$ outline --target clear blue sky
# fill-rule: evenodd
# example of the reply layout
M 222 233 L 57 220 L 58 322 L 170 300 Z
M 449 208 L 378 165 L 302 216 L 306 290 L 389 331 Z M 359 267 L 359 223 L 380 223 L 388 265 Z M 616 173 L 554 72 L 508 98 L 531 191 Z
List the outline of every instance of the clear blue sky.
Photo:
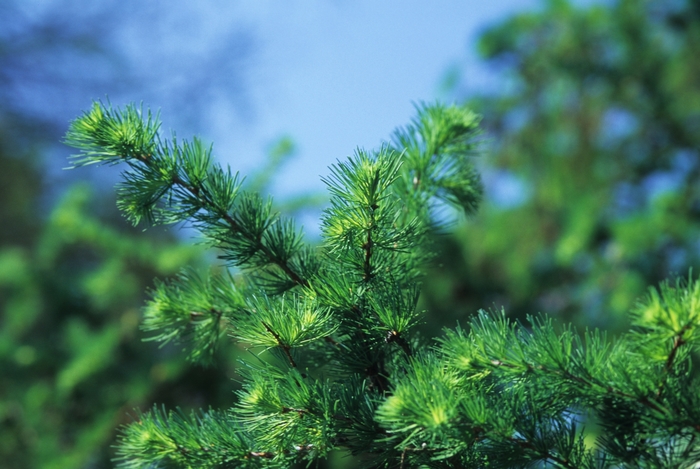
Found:
M 89 107 L 90 100 L 109 97 L 115 106 L 138 101 L 163 112 L 164 130 L 175 129 L 182 139 L 198 133 L 206 142 L 212 142 L 219 161 L 246 176 L 259 167 L 269 145 L 283 134 L 292 137 L 299 148 L 295 158 L 282 169 L 271 190 L 278 197 L 325 189 L 320 180 L 330 164 L 351 154 L 357 146 L 374 149 L 398 126 L 405 125 L 414 114 L 413 103 L 441 98 L 441 84 L 449 71 L 459 71 L 461 90 L 478 92 L 488 88 L 498 93 L 501 83 L 476 57 L 477 38 L 484 29 L 516 13 L 537 10 L 548 0 L 499 0 L 495 1 L 421 0 L 200 0 L 196 2 L 121 0 L 15 0 L 20 25 L 31 32 L 31 26 L 40 27 L 47 18 L 56 29 L 58 41 L 73 37 L 72 55 L 64 56 L 64 50 L 28 40 L 24 47 L 35 48 L 35 55 L 19 54 L 17 61 L 40 86 L 29 80 L 19 80 L 12 95 L 25 109 L 47 114 L 53 122 L 66 123 Z M 67 180 L 65 156 L 71 151 L 63 145 L 46 167 L 52 180 Z M 487 198 L 522 189 L 494 188 L 486 173 Z M 105 49 L 91 53 L 89 37 L 105 38 Z M 88 169 L 69 175 L 75 178 L 87 178 Z M 86 86 L 68 86 L 79 76 Z M 579 5 L 606 0 L 576 0 Z M 115 171 L 99 173 L 116 179 Z M 63 29 L 77 31 L 73 36 Z
M 289 134 L 298 145 L 298 154 L 276 181 L 274 192 L 281 196 L 302 191 L 324 189 L 318 177 L 326 174 L 328 165 L 351 154 L 355 147 L 375 148 L 396 126 L 406 124 L 413 114 L 413 102 L 439 99 L 440 84 L 449 68 L 458 67 L 468 87 L 477 90 L 488 85 L 489 75 L 475 57 L 476 36 L 484 27 L 515 12 L 538 8 L 541 2 L 534 0 L 505 0 L 490 2 L 445 0 L 441 1 L 373 0 L 343 1 L 308 0 L 284 2 L 260 1 L 241 2 L 224 15 L 250 28 L 256 44 L 247 71 L 250 112 L 242 115 L 225 108 L 216 110 L 213 121 L 218 122 L 202 136 L 214 142 L 215 153 L 221 161 L 246 174 L 259 163 L 267 144 L 282 134 Z M 209 13 L 213 19 L 223 13 L 214 8 Z M 210 22 L 209 26 L 214 32 L 218 24 Z
M 405 125 L 414 114 L 413 103 L 440 99 L 440 86 L 449 70 L 461 72 L 461 86 L 477 92 L 496 83 L 476 57 L 476 39 L 483 29 L 515 13 L 539 8 L 545 0 L 456 1 L 379 0 L 248 0 L 244 1 L 210 0 L 164 2 L 114 1 L 101 4 L 83 0 L 28 0 L 20 2 L 27 22 L 61 14 L 79 18 L 63 26 L 109 36 L 110 46 L 121 52 L 129 67 L 98 55 L 66 64 L 57 52 L 49 62 L 34 58 L 42 74 L 57 86 L 26 87 L 23 105 L 45 112 L 66 112 L 53 118 L 65 123 L 88 107 L 90 100 L 108 96 L 115 105 L 142 101 L 153 109 L 161 109 L 166 132 L 173 127 L 185 139 L 198 132 L 206 142 L 212 142 L 219 161 L 246 175 L 258 167 L 270 143 L 282 135 L 290 135 L 298 145 L 297 155 L 281 172 L 272 189 L 276 197 L 325 189 L 320 181 L 330 164 L 351 154 L 357 146 L 374 149 L 398 126 Z M 60 84 L 72 82 L 72 76 L 97 77 L 96 86 L 64 90 Z M 112 29 L 101 31 L 100 8 L 114 13 Z M 64 176 L 65 158 L 62 153 L 52 174 L 57 178 Z

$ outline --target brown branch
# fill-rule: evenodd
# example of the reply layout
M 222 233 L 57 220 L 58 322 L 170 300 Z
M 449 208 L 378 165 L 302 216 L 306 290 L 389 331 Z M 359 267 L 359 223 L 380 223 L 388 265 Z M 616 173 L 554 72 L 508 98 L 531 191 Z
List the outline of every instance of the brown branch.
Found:
M 620 397 L 638 402 L 644 406 L 659 412 L 664 412 L 664 408 L 658 403 L 649 399 L 648 397 L 641 397 L 630 394 L 599 382 L 595 379 L 591 381 L 583 377 L 577 376 L 566 370 L 553 370 L 540 365 L 536 366 L 528 364 L 527 368 L 532 371 L 536 370 L 546 373 L 557 375 L 581 385 L 584 385 L 589 388 L 597 387 L 605 390 L 608 394 L 612 394 Z M 495 359 L 490 362 L 495 367 L 500 367 L 513 369 L 518 366 Z
M 526 440 L 518 439 L 514 437 L 510 439 L 517 445 L 527 450 L 531 450 L 537 454 L 544 458 L 545 462 L 548 458 L 556 463 L 561 467 L 566 468 L 573 468 L 575 467 L 567 460 L 561 458 L 553 454 L 549 451 L 541 451 L 536 448 L 530 441 Z
M 214 308 L 210 308 L 207 312 L 190 311 L 190 319 L 193 320 L 198 317 L 207 315 L 205 314 L 209 313 L 215 316 L 216 316 L 217 320 L 221 319 L 223 315 L 223 311 L 218 310 Z
M 656 392 L 656 397 L 660 397 L 663 392 L 666 382 L 668 375 L 671 371 L 680 348 L 687 343 L 683 338 L 683 334 L 691 327 L 691 323 L 689 323 L 682 327 L 680 331 L 675 335 L 673 345 L 671 351 L 670 351 L 664 366 L 665 375 L 664 380 L 660 383 L 659 387 Z
M 400 468 L 403 469 L 405 464 L 405 459 L 407 452 L 419 452 L 426 451 L 431 452 L 436 450 L 428 447 L 426 443 L 424 443 L 419 447 L 404 447 L 401 455 L 400 464 Z
M 330 336 L 326 336 L 325 335 L 324 340 L 332 345 L 337 348 L 340 348 L 341 344 Z
M 683 334 L 691 327 L 691 324 L 686 324 L 678 333 L 674 338 L 674 342 L 670 353 L 665 364 L 665 369 L 667 372 L 671 370 L 680 347 L 686 344 L 686 342 L 683 338 Z
M 292 452 L 289 450 L 284 450 L 277 453 L 268 451 L 252 451 L 247 454 L 246 459 L 253 457 L 270 459 L 274 458 L 279 454 L 289 454 Z M 293 445 L 294 449 L 299 452 L 305 452 L 312 451 L 315 447 L 311 444 L 303 444 L 299 445 Z
M 273 330 L 272 330 L 270 326 L 263 321 L 262 323 L 266 330 L 274 337 L 278 344 L 278 345 L 283 351 L 287 357 L 292 367 L 296 368 L 297 366 L 290 352 L 291 347 L 283 342 L 278 334 Z
M 372 270 L 371 262 L 372 248 L 374 244 L 371 235 L 371 228 L 367 233 L 367 237 L 366 241 L 361 248 L 365 251 L 363 270 L 363 279 L 365 282 L 369 281 L 373 277 Z
M 412 352 L 409 343 L 397 332 L 392 330 L 387 333 L 386 343 L 390 343 L 393 342 L 397 343 L 408 357 L 412 357 Z
M 275 457 L 276 455 L 275 453 L 271 452 L 252 452 L 248 453 L 249 458 L 250 457 L 255 457 L 271 459 Z

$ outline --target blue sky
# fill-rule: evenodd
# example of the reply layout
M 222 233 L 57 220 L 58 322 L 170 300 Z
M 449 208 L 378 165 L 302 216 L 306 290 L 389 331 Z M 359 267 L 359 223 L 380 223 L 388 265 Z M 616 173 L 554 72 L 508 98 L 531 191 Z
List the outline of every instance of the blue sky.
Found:
M 78 18 L 64 26 L 110 37 L 107 46 L 119 51 L 126 67 L 117 59 L 91 54 L 68 62 L 54 50 L 25 59 L 43 64 L 37 70 L 56 86 L 17 86 L 23 107 L 59 114 L 52 119 L 65 123 L 89 107 L 90 100 L 108 97 L 115 106 L 138 101 L 162 113 L 165 133 L 174 128 L 180 138 L 190 138 L 193 132 L 212 144 L 219 161 L 246 176 L 259 167 L 270 144 L 282 135 L 289 135 L 297 145 L 296 157 L 281 170 L 271 190 L 278 197 L 325 189 L 319 177 L 328 173 L 327 166 L 352 154 L 355 148 L 375 149 L 397 126 L 406 125 L 414 114 L 414 103 L 442 98 L 440 90 L 448 71 L 460 73 L 460 88 L 477 92 L 500 84 L 476 57 L 476 40 L 483 29 L 515 13 L 537 9 L 546 0 L 503 0 L 491 2 L 444 0 L 430 2 L 414 0 L 290 0 L 285 2 L 209 0 L 164 2 L 112 1 L 97 5 L 86 0 L 31 0 L 16 2 L 23 10 L 26 23 L 59 15 Z M 65 156 L 70 150 L 62 146 L 51 174 L 55 179 L 67 178 Z M 71 83 L 74 76 L 85 78 L 94 85 L 62 89 L 61 83 Z M 111 29 L 102 30 L 105 12 L 113 15 Z M 87 170 L 72 177 L 86 177 Z
M 324 188 L 318 176 L 326 174 L 328 165 L 351 154 L 355 147 L 374 148 L 397 126 L 407 123 L 413 114 L 413 102 L 430 101 L 440 97 L 440 85 L 449 69 L 459 70 L 467 87 L 476 90 L 489 86 L 490 76 L 475 54 L 476 38 L 484 27 L 514 12 L 532 10 L 542 3 L 534 0 L 507 0 L 488 2 L 444 0 L 435 2 L 396 0 L 323 1 L 310 0 L 303 2 L 240 2 L 223 16 L 250 28 L 256 43 L 255 50 L 246 65 L 249 112 L 241 113 L 223 107 L 216 110 L 212 124 L 202 136 L 212 142 L 218 159 L 245 175 L 258 165 L 271 141 L 283 134 L 290 135 L 297 142 L 298 152 L 276 180 L 273 190 L 279 196 Z M 214 18 L 222 13 L 214 7 L 208 14 Z M 215 32 L 217 23 L 208 25 Z

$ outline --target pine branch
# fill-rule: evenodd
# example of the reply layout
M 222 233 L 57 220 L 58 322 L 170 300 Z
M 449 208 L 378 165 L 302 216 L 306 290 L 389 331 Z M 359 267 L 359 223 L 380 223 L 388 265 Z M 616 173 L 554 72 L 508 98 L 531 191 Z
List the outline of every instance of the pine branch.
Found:
M 133 469 L 145 469 L 154 465 L 163 463 L 181 467 L 194 466 L 206 468 L 223 467 L 258 467 L 251 458 L 267 457 L 251 449 L 255 443 L 241 430 L 239 425 L 224 413 L 211 412 L 187 415 L 180 411 L 167 412 L 163 409 L 154 408 L 151 412 L 139 415 L 137 421 L 123 428 L 121 444 L 118 449 L 116 461 L 124 468 Z
M 291 258 L 305 254 L 291 222 L 280 220 L 278 215 L 270 213 L 270 207 L 258 198 L 241 191 L 237 177 L 211 163 L 211 148 L 205 149 L 198 139 L 180 144 L 173 138 L 171 143 L 162 143 L 158 135 L 159 121 L 150 114 L 143 121 L 142 112 L 129 105 L 124 111 L 95 103 L 92 110 L 73 122 L 65 139 L 66 143 L 80 149 L 82 153 L 74 157 L 75 166 L 97 163 L 127 163 L 130 168 L 120 189 L 119 205 L 135 225 L 144 217 L 153 223 L 169 223 L 191 221 L 224 252 L 226 257 L 236 265 L 252 267 L 271 265 L 276 266 L 296 285 L 309 286 L 303 272 L 295 271 L 290 264 Z M 281 237 L 291 241 L 283 247 L 275 242 Z
M 123 429 L 117 457 L 122 468 L 179 467 L 286 467 L 323 458 L 336 449 L 362 455 L 372 467 L 519 467 L 537 464 L 568 468 L 690 466 L 700 455 L 700 398 L 691 369 L 700 346 L 700 282 L 691 279 L 653 289 L 631 314 L 636 328 L 612 341 L 596 330 L 581 335 L 568 325 L 558 330 L 552 320 L 540 316 L 521 326 L 501 314 L 478 313 L 466 330 L 447 331 L 434 348 L 419 348 L 414 329 L 420 315 L 417 308 L 424 266 L 431 254 L 429 233 L 438 227 L 434 211 L 439 200 L 472 214 L 481 197 L 481 182 L 473 167 L 478 118 L 461 107 L 421 106 L 413 123 L 395 133 L 392 143 L 373 153 L 358 149 L 351 158 L 333 165 L 326 181 L 332 200 L 322 219 L 323 245 L 317 251 L 304 244 L 292 221 L 273 213 L 270 201 L 242 190 L 237 176 L 212 163 L 211 153 L 198 142 L 160 141 L 158 120 L 131 107 L 122 112 L 99 104 L 72 124 L 66 141 L 82 150 L 75 164 L 124 162 L 129 168 L 119 189 L 119 206 L 135 224 L 144 218 L 155 223 L 189 222 L 202 231 L 233 265 L 245 268 L 245 281 L 226 273 L 203 276 L 187 270 L 174 280 L 155 284 L 142 326 L 159 342 L 180 341 L 190 345 L 190 360 L 210 359 L 220 338 L 226 334 L 261 352 L 241 362 L 242 387 L 231 410 L 188 415 L 155 409 Z M 593 414 L 602 434 L 593 445 L 580 421 Z

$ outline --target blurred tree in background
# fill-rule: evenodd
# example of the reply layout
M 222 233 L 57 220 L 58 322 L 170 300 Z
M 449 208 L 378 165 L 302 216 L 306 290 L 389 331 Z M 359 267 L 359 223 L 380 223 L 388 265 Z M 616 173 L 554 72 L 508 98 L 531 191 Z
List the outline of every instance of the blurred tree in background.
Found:
M 235 29 L 211 51 L 201 51 L 187 63 L 198 65 L 184 71 L 181 56 L 170 57 L 158 32 L 167 27 L 166 14 L 134 0 L 94 2 L 64 0 L 52 2 L 0 1 L 0 232 L 0 391 L 0 467 L 11 469 L 48 468 L 109 468 L 116 426 L 126 421 L 135 408 L 148 408 L 155 401 L 198 407 L 204 402 L 229 402 L 232 378 L 223 363 L 217 372 L 187 363 L 176 350 L 142 342 L 143 333 L 138 330 L 146 290 L 152 286 L 153 278 L 173 275 L 184 265 L 204 265 L 200 250 L 171 232 L 151 230 L 147 233 L 128 228 L 115 208 L 113 192 L 101 193 L 89 185 L 71 186 L 72 174 L 61 172 L 68 150 L 58 145 L 66 124 L 86 102 L 109 93 L 113 99 L 134 92 L 155 102 L 189 106 L 178 118 L 193 120 L 214 96 L 240 105 L 244 83 L 241 62 L 249 51 L 249 37 Z M 160 56 L 158 70 L 140 66 L 126 39 L 141 39 L 139 52 Z M 219 74 L 208 73 L 215 62 Z M 48 159 L 58 151 L 62 157 Z
M 647 287 L 670 275 L 683 275 L 700 260 L 700 207 L 698 179 L 700 175 L 700 61 L 700 2 L 693 0 L 621 0 L 579 8 L 564 0 L 551 0 L 540 12 L 517 15 L 487 30 L 480 39 L 479 50 L 489 66 L 501 77 L 496 92 L 471 98 L 471 106 L 483 114 L 488 151 L 482 160 L 488 199 L 476 217 L 445 240 L 441 264 L 432 274 L 423 304 L 438 321 L 449 326 L 479 309 L 503 305 L 510 315 L 520 317 L 540 311 L 580 324 L 618 328 L 623 315 Z
M 155 345 L 141 343 L 138 328 L 143 291 L 156 275 L 171 275 L 185 263 L 195 261 L 199 251 L 191 246 L 178 243 L 161 235 L 147 237 L 114 228 L 114 218 L 97 217 L 90 201 L 94 194 L 84 185 L 69 191 L 53 210 L 49 219 L 38 228 L 32 242 L 5 244 L 0 249 L 0 296 L 3 306 L 2 327 L 0 331 L 0 362 L 4 376 L 0 391 L 0 459 L 7 468 L 57 467 L 107 467 L 114 428 L 133 407 L 148 405 L 156 396 L 168 396 L 167 386 L 173 386 L 193 371 L 167 353 L 158 353 Z

